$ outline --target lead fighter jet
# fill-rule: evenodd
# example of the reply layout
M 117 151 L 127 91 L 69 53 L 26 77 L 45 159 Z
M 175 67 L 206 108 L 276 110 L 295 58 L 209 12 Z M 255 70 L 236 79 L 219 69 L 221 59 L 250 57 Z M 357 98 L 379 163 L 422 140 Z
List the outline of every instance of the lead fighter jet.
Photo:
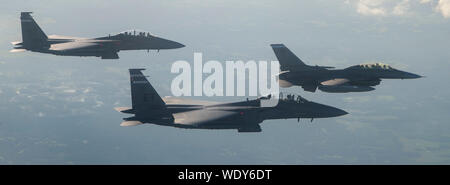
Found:
M 134 30 L 122 32 L 118 34 L 104 37 L 94 38 L 84 38 L 53 35 L 46 35 L 35 21 L 31 15 L 32 12 L 21 12 L 21 17 L 22 41 L 12 42 L 14 49 L 10 52 L 18 52 L 27 50 L 35 52 L 46 53 L 57 55 L 70 56 L 93 56 L 100 57 L 103 59 L 118 59 L 119 57 L 117 53 L 122 50 L 147 50 L 174 49 L 184 47 L 184 45 L 177 42 L 158 37 L 146 32 Z
M 132 107 L 119 107 L 115 108 L 118 112 L 135 115 L 124 119 L 120 126 L 133 126 L 145 123 L 182 128 L 201 129 L 236 129 L 240 132 L 261 132 L 261 128 L 259 124 L 263 121 L 268 119 L 309 118 L 324 118 L 341 116 L 348 113 L 337 108 L 309 101 L 299 96 L 289 95 L 285 98 L 280 98 L 278 104 L 273 107 L 260 107 L 261 100 L 271 98 L 270 96 L 262 97 L 257 99 L 231 103 L 224 103 L 190 100 L 172 97 L 161 98 L 156 91 L 141 72 L 143 69 L 129 69 L 130 75 Z
M 282 44 L 272 44 L 271 46 L 279 61 L 280 65 L 280 73 L 278 76 L 279 83 L 281 87 L 301 86 L 306 91 L 315 92 L 317 88 L 325 92 L 335 93 L 360 92 L 370 91 L 374 90 L 373 86 L 379 85 L 382 79 L 412 79 L 419 78 L 422 76 L 415 74 L 395 69 L 388 65 L 380 63 L 370 64 L 362 64 L 353 66 L 343 69 L 331 69 L 335 67 L 321 66 L 313 66 L 307 65 L 286 47 Z

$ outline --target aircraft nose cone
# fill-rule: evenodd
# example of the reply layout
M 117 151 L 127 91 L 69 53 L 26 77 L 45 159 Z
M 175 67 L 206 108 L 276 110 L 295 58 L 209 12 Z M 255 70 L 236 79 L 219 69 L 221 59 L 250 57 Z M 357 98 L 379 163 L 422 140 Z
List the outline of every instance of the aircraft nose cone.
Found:
M 322 107 L 320 111 L 321 117 L 335 117 L 342 116 L 347 114 L 349 113 L 341 109 L 334 107 L 326 105 L 322 105 Z
M 335 107 L 333 111 L 331 111 L 331 113 L 333 116 L 334 117 L 342 116 L 347 114 L 349 113 L 341 109 L 336 108 Z
M 341 109 L 334 107 L 313 102 L 310 102 L 309 107 L 310 112 L 309 113 L 306 117 L 323 118 L 331 117 L 335 117 L 342 116 L 347 114 L 349 113 Z
M 156 46 L 156 48 L 161 49 L 176 49 L 181 48 L 186 46 L 182 44 L 177 42 L 166 39 L 161 38 L 157 38 L 155 37 L 153 41 L 153 42 Z
M 422 78 L 423 76 L 412 73 L 407 72 L 403 72 L 402 77 L 402 79 L 413 79 Z
M 173 44 L 173 48 L 175 49 L 178 48 L 182 48 L 186 46 L 180 43 L 176 42 Z
M 410 73 L 408 73 L 407 76 L 410 80 L 411 79 L 421 78 L 422 76 L 416 74 Z

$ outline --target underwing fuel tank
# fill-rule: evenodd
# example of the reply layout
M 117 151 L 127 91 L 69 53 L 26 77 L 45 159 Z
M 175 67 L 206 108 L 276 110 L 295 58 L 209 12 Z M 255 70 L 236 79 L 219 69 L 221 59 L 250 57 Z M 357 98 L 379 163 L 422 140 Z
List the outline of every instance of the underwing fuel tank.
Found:
M 318 87 L 321 91 L 331 93 L 339 93 L 356 92 L 366 92 L 374 90 L 375 88 L 368 86 L 354 86 L 350 85 L 332 86 L 322 85 Z

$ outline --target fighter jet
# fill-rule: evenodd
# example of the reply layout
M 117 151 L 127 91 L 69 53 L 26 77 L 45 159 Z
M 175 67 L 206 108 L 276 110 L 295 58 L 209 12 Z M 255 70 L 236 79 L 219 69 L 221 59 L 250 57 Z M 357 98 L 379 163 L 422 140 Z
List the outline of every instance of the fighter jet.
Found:
M 130 76 L 132 107 L 119 107 L 115 108 L 118 112 L 135 115 L 124 119 L 120 126 L 133 126 L 145 123 L 189 129 L 237 129 L 238 132 L 261 132 L 261 128 L 259 124 L 265 120 L 272 119 L 305 118 L 309 119 L 335 117 L 347 114 L 344 110 L 306 100 L 300 96 L 288 95 L 284 99 L 281 94 L 277 105 L 272 107 L 261 107 L 261 100 L 273 98 L 271 95 L 251 100 L 229 103 L 225 103 L 191 100 L 174 97 L 167 97 L 161 98 L 142 72 L 143 69 L 129 69 Z
M 410 79 L 421 78 L 422 76 L 404 71 L 398 70 L 386 64 L 381 63 L 363 64 L 356 65 L 343 69 L 332 69 L 335 67 L 323 66 L 313 66 L 307 65 L 287 48 L 287 47 L 282 44 L 272 44 L 271 46 L 280 64 L 280 73 L 278 76 L 280 87 L 301 86 L 306 91 L 315 92 L 317 88 L 324 92 L 335 93 L 358 92 L 364 92 L 374 90 L 373 86 L 379 85 L 382 79 Z
M 177 42 L 158 37 L 147 32 L 134 30 L 122 32 L 114 35 L 109 35 L 105 37 L 93 38 L 86 38 L 52 35 L 47 36 L 35 21 L 31 15 L 32 12 L 21 12 L 21 17 L 22 41 L 12 42 L 14 49 L 10 52 L 18 52 L 27 50 L 34 52 L 47 53 L 56 55 L 71 56 L 91 56 L 100 57 L 103 59 L 118 59 L 119 57 L 117 53 L 122 50 L 147 50 L 174 49 L 184 47 L 184 45 Z

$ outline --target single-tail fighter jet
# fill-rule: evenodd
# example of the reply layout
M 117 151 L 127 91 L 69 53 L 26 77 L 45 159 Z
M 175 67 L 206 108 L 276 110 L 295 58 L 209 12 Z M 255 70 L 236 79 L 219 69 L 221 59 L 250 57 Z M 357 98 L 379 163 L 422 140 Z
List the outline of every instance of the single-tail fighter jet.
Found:
M 315 92 L 317 88 L 324 92 L 335 93 L 358 92 L 364 92 L 374 90 L 373 86 L 379 85 L 382 79 L 410 79 L 421 78 L 422 76 L 415 74 L 395 69 L 389 65 L 380 63 L 355 65 L 344 69 L 332 69 L 335 67 L 321 66 L 313 66 L 307 65 L 286 47 L 282 44 L 272 44 L 271 46 L 280 64 L 280 73 L 278 76 L 280 87 L 301 86 L 306 91 Z
M 134 114 L 134 116 L 123 119 L 121 126 L 133 126 L 148 123 L 159 125 L 190 129 L 236 129 L 240 132 L 261 132 L 261 128 L 259 124 L 265 120 L 271 119 L 306 118 L 312 119 L 317 118 L 324 118 L 341 116 L 348 114 L 344 110 L 306 100 L 300 96 L 289 95 L 285 98 L 280 98 L 278 104 L 272 107 L 260 107 L 262 99 L 269 100 L 272 96 L 261 97 L 257 99 L 231 103 L 223 103 L 204 101 L 191 100 L 173 97 L 167 97 L 161 98 L 153 87 L 141 71 L 145 69 L 129 69 L 130 75 L 131 93 L 132 107 L 119 107 L 115 108 L 117 111 L 128 114 Z
M 67 56 L 91 56 L 100 57 L 103 59 L 118 59 L 119 57 L 117 53 L 122 50 L 147 50 L 174 49 L 184 47 L 184 45 L 177 42 L 161 38 L 146 32 L 134 30 L 122 32 L 114 35 L 109 35 L 105 37 L 93 38 L 84 38 L 53 35 L 46 35 L 35 21 L 31 15 L 32 12 L 21 12 L 21 17 L 22 41 L 12 42 L 14 49 L 10 52 L 18 52 L 26 50 L 36 52 Z

